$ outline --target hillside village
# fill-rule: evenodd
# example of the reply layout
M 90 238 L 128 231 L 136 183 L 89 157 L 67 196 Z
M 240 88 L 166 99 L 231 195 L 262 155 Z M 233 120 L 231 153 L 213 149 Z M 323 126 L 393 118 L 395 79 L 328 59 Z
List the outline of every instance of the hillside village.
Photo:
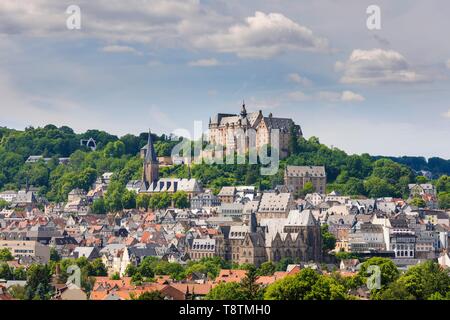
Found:
M 433 262 L 444 270 L 450 267 L 449 245 L 450 225 L 450 212 L 439 200 L 438 196 L 443 187 L 450 189 L 448 175 L 434 180 L 419 173 L 406 186 L 407 197 L 370 197 L 331 190 L 327 167 L 321 164 L 302 165 L 286 164 L 280 171 L 281 179 L 268 189 L 257 185 L 223 185 L 215 190 L 199 179 L 192 176 L 190 165 L 178 157 L 158 156 L 151 133 L 136 159 L 142 169 L 129 175 L 118 184 L 116 172 L 105 171 L 85 188 L 78 187 L 68 191 L 66 201 L 49 201 L 36 185 L 25 184 L 20 190 L 3 190 L 0 195 L 3 204 L 0 216 L 0 299 L 4 299 L 111 300 L 137 299 L 151 292 L 156 298 L 180 300 L 217 298 L 215 288 L 224 284 L 240 284 L 252 280 L 262 288 L 268 288 L 298 274 L 304 275 L 311 270 L 321 276 L 336 276 L 343 279 L 359 279 L 370 261 L 388 261 L 401 273 L 428 262 Z M 262 116 L 261 112 L 248 114 L 244 105 L 239 115 L 219 115 L 211 121 L 213 140 L 229 141 L 226 131 L 231 127 L 254 128 L 261 139 L 268 139 L 271 129 L 283 130 L 283 158 L 290 156 L 291 141 L 302 138 L 302 129 L 291 130 L 293 120 Z M 349 286 L 338 284 L 343 291 L 341 298 L 369 299 L 373 293 L 364 283 Z M 82 283 L 70 282 L 68 268 L 73 263 L 82 269 Z M 55 159 L 32 155 L 25 162 L 29 165 L 42 165 Z M 44 278 L 43 285 L 29 280 L 38 276 L 41 267 L 50 275 Z M 172 168 L 187 170 L 187 175 L 161 175 Z M 68 166 L 74 157 L 59 157 L 57 166 Z M 120 206 L 114 210 L 111 204 L 118 201 Z

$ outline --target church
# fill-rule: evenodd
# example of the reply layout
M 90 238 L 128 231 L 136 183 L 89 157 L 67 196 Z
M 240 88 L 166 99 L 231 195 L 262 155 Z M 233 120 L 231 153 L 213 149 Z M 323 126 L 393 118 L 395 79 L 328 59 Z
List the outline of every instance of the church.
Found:
M 137 193 L 147 193 L 149 194 L 166 192 L 169 193 L 174 193 L 178 191 L 182 191 L 187 193 L 189 200 L 193 197 L 203 192 L 202 186 L 200 184 L 196 179 L 164 178 L 159 178 L 159 163 L 150 131 L 149 131 L 147 144 L 143 149 L 143 172 L 141 180 L 132 180 L 128 182 L 127 189 L 134 191 Z
M 200 260 L 205 257 L 217 256 L 237 264 L 245 264 L 249 263 L 258 266 L 267 261 L 278 262 L 284 258 L 289 258 L 297 262 L 322 262 L 322 237 L 319 223 L 312 214 L 311 210 L 291 210 L 286 218 L 273 218 L 263 219 L 258 223 L 256 217 L 256 213 L 252 212 L 246 225 L 230 225 L 219 226 L 219 232 L 210 238 L 195 239 L 187 242 L 187 251 L 191 259 Z
M 209 124 L 209 142 L 213 145 L 218 145 L 225 146 L 227 150 L 239 150 L 239 134 L 243 133 L 246 141 L 242 144 L 244 148 L 244 153 L 248 152 L 253 147 L 257 151 L 265 145 L 277 145 L 271 141 L 271 134 L 273 130 L 279 129 L 279 152 L 281 160 L 289 155 L 289 142 L 293 132 L 298 137 L 302 136 L 302 132 L 300 126 L 295 124 L 293 120 L 288 118 L 279 118 L 273 117 L 272 113 L 265 117 L 260 109 L 258 112 L 247 112 L 246 107 L 244 103 L 239 114 L 230 114 L 220 113 L 210 119 Z M 254 132 L 254 138 L 251 139 L 250 131 Z

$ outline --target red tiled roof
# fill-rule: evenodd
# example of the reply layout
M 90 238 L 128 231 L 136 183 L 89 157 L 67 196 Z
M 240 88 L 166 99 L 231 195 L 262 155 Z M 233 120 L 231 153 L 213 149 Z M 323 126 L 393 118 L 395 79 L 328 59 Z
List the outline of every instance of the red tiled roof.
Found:
M 241 282 L 244 277 L 246 276 L 247 272 L 247 270 L 238 270 L 222 269 L 219 274 L 216 278 L 215 281 L 216 283 L 223 282 Z

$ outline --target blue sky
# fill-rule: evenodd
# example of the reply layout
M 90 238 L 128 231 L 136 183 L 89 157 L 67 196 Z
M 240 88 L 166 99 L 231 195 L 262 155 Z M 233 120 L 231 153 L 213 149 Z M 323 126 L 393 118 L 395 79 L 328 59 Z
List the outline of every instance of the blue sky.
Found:
M 369 1 L 361 0 L 271 1 L 129 0 L 70 1 L 44 0 L 23 1 L 1 0 L 0 5 L 0 125 L 22 129 L 29 125 L 37 126 L 49 123 L 72 126 L 77 132 L 92 128 L 103 129 L 119 135 L 142 132 L 150 128 L 157 133 L 169 133 L 178 127 L 193 131 L 195 119 L 206 122 L 216 112 L 238 112 L 243 98 L 249 110 L 262 110 L 275 116 L 291 117 L 301 126 L 306 137 L 317 136 L 325 143 L 352 153 L 437 156 L 450 158 L 450 44 L 446 33 L 450 30 L 449 3 L 445 1 Z M 381 8 L 381 30 L 369 31 L 366 26 L 366 9 L 372 3 Z M 66 8 L 73 3 L 81 7 L 81 30 L 66 29 Z

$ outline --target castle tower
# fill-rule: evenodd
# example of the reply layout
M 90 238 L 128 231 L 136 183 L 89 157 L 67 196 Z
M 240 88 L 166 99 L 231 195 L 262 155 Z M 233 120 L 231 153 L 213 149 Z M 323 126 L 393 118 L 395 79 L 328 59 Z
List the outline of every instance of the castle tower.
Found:
M 157 159 L 150 130 L 149 130 L 147 147 L 144 159 L 143 166 L 143 177 L 142 179 L 145 184 L 147 190 L 151 184 L 159 179 L 159 163 Z
M 242 118 L 246 118 L 247 116 L 247 111 L 245 106 L 245 102 L 243 102 L 243 103 L 240 114 Z

